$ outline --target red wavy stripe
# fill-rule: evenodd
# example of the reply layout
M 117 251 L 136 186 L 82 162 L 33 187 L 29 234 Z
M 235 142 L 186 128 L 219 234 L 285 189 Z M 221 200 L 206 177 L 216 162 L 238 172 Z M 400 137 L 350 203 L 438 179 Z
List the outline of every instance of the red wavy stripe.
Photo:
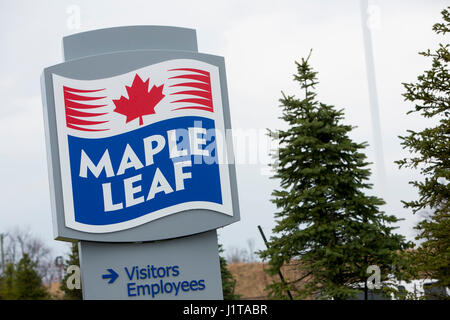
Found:
M 205 75 L 209 77 L 209 72 L 198 69 L 188 68 L 181 68 L 177 69 L 171 69 L 168 71 L 187 71 L 200 73 Z
M 67 124 L 67 127 L 72 129 L 84 131 L 88 131 L 92 132 L 99 131 L 105 131 L 109 129 L 91 129 L 79 127 L 71 124 Z
M 65 91 L 69 91 L 81 93 L 85 93 L 96 92 L 101 91 L 106 89 L 89 90 L 86 90 L 76 89 L 64 86 L 63 85 L 63 90 Z
M 209 82 L 208 84 L 195 82 L 187 82 L 185 83 L 181 83 L 172 85 L 169 87 L 191 87 L 204 90 L 210 92 L 211 88 Z
M 183 94 L 196 96 L 204 98 L 211 99 L 211 93 L 209 92 L 194 90 L 187 90 L 185 91 L 181 91 L 173 93 L 173 95 Z
M 70 116 L 85 117 L 92 117 L 99 116 L 107 114 L 108 113 L 92 113 L 84 112 L 69 108 L 66 108 L 66 116 Z
M 70 116 L 66 116 L 67 124 L 84 125 L 93 125 L 100 124 L 108 122 L 109 121 L 89 121 L 76 118 Z
M 91 93 L 101 91 L 106 89 L 91 90 L 87 90 L 77 89 L 69 87 L 64 86 L 63 89 L 65 103 L 66 119 L 66 123 L 67 127 L 73 129 L 83 131 L 105 131 L 109 129 L 92 129 L 84 128 L 77 125 L 87 125 L 85 126 L 101 124 L 109 121 L 90 121 L 82 119 L 76 117 L 90 118 L 107 114 L 108 113 L 90 113 L 82 111 L 88 109 L 93 109 L 106 106 L 106 104 L 98 105 L 90 105 L 78 102 L 81 101 L 85 101 L 100 100 L 106 97 L 92 97 L 80 95 L 75 93 Z
M 173 109 L 172 112 L 173 110 L 190 109 L 196 109 L 208 111 L 213 112 L 213 108 L 211 107 L 192 106 L 187 106 L 189 107 L 182 107 Z
M 95 108 L 102 107 L 106 106 L 106 104 L 102 105 L 89 105 L 75 102 L 67 100 L 66 99 L 65 104 L 66 108 L 87 109 L 91 109 Z
M 170 102 L 172 103 L 185 102 L 198 104 L 206 106 L 212 108 L 212 102 L 208 99 L 190 98 L 186 99 L 183 99 L 175 101 Z
M 64 91 L 64 98 L 67 102 L 67 99 L 73 100 L 86 101 L 93 100 L 97 100 L 102 99 L 107 97 L 103 96 L 105 97 L 91 97 L 83 96 L 71 93 L 67 91 Z
M 210 82 L 210 78 L 209 76 L 190 74 L 186 75 L 181 75 L 168 78 L 171 79 L 185 79 L 196 80 L 209 84 Z

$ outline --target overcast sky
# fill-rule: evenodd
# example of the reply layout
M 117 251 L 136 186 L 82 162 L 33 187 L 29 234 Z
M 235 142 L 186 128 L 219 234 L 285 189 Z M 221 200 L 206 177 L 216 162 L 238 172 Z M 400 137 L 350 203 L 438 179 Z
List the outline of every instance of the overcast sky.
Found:
M 224 1 L 16 1 L 0 0 L 0 207 L 0 232 L 5 232 L 16 226 L 27 226 L 54 248 L 57 255 L 67 251 L 67 244 L 53 240 L 40 85 L 40 75 L 44 67 L 62 62 L 61 39 L 66 35 L 100 28 L 130 25 L 163 25 L 196 28 L 199 51 L 225 57 L 233 129 L 248 129 L 281 128 L 285 125 L 279 120 L 281 91 L 301 97 L 300 89 L 292 80 L 292 74 L 296 71 L 294 61 L 306 56 L 313 49 L 311 64 L 319 73 L 318 100 L 345 110 L 346 123 L 357 127 L 350 135 L 357 142 L 366 141 L 371 145 L 365 150 L 370 162 L 375 160 L 372 133 L 359 0 L 337 1 Z M 370 193 L 383 197 L 387 203 L 383 208 L 387 212 L 405 220 L 400 223 L 398 231 L 411 239 L 415 236 L 413 227 L 418 218 L 403 208 L 400 200 L 411 200 L 417 198 L 417 193 L 407 182 L 419 177 L 417 172 L 399 169 L 393 162 L 407 155 L 401 148 L 397 135 L 404 135 L 407 129 L 419 129 L 431 124 L 417 116 L 405 114 L 412 107 L 402 99 L 403 88 L 401 82 L 413 82 L 418 75 L 430 66 L 430 62 L 416 53 L 429 48 L 434 49 L 442 39 L 431 30 L 433 24 L 440 21 L 440 11 L 446 6 L 446 0 L 396 1 L 369 1 L 372 22 L 372 33 L 386 178 L 385 186 L 377 183 L 375 171 L 373 176 L 374 188 Z M 261 173 L 261 165 L 237 165 L 237 177 L 242 221 L 219 230 L 219 240 L 227 250 L 233 247 L 246 248 L 248 239 L 254 239 L 257 250 L 265 247 L 256 229 L 259 224 L 269 236 L 274 225 L 273 216 L 276 209 L 270 201 L 270 195 L 278 182 Z

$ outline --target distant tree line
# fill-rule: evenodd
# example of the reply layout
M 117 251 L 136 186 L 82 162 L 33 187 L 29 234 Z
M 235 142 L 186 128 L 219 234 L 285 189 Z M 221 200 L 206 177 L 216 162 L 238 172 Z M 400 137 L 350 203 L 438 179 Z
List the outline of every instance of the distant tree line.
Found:
M 58 277 L 58 271 L 54 264 L 54 258 L 49 247 L 39 238 L 32 234 L 30 230 L 16 228 L 6 233 L 2 233 L 1 259 L 0 280 L 0 299 L 31 300 L 47 299 L 51 298 L 49 293 L 45 284 L 49 284 Z

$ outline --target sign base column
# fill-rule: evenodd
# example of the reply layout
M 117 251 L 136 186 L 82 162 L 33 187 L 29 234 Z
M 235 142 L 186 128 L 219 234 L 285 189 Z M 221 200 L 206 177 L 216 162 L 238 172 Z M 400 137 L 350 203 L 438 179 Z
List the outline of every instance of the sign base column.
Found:
M 80 263 L 82 278 L 83 299 L 88 300 L 106 299 L 145 300 L 204 299 L 219 300 L 223 299 L 217 237 L 216 230 L 179 238 L 152 242 L 136 243 L 109 243 L 82 241 L 79 242 Z

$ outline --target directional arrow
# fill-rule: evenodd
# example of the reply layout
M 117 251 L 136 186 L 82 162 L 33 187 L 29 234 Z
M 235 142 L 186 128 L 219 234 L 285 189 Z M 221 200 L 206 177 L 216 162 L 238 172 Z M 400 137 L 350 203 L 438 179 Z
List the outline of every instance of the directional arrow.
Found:
M 107 282 L 110 284 L 114 282 L 119 276 L 113 269 L 108 269 L 106 270 L 110 273 L 108 274 L 103 274 L 102 277 L 104 279 L 111 279 Z

